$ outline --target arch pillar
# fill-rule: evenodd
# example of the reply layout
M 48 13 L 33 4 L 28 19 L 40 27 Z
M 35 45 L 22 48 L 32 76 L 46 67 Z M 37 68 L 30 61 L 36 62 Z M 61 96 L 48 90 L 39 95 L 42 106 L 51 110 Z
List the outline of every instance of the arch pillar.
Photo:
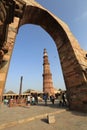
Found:
M 2 63 L 0 65 L 0 102 L 2 100 L 2 96 L 4 89 L 7 75 L 10 62 L 13 50 L 16 36 L 19 23 L 19 18 L 16 18 L 15 16 L 14 21 L 14 22 L 10 24 L 9 25 L 8 29 L 7 40 L 5 44 L 7 45 L 4 45 L 8 47 L 8 53 L 4 54 Z

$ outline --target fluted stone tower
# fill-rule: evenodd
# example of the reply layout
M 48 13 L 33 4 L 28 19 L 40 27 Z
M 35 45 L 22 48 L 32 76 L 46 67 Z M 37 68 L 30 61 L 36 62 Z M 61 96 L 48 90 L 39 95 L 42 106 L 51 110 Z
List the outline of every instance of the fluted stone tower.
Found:
M 48 59 L 48 57 L 46 49 L 44 49 L 43 58 L 43 91 L 44 93 L 48 93 L 49 95 L 54 94 L 54 90 L 52 78 L 52 75 L 50 71 L 50 65 Z

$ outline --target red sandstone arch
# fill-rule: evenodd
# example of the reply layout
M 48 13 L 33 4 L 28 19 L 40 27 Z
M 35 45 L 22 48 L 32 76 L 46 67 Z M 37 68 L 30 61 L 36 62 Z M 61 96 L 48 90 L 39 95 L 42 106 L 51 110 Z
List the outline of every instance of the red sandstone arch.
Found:
M 41 8 L 40 8 L 33 6 L 26 6 L 26 8 L 23 17 L 20 22 L 20 24 L 19 26 L 30 23 L 35 24 L 40 26 L 50 34 L 50 36 L 54 39 L 59 55 L 62 68 L 64 78 L 67 90 L 68 98 L 70 106 L 71 109 L 75 109 L 77 108 L 79 110 L 83 109 L 82 106 L 82 105 L 85 106 L 85 102 L 87 101 L 87 97 L 85 101 L 84 97 L 84 94 L 80 94 L 80 91 L 84 88 L 86 91 L 87 83 L 87 79 L 85 79 L 83 75 L 83 71 L 82 70 L 84 69 L 80 62 L 79 58 L 77 54 L 77 51 L 79 52 L 79 51 L 85 55 L 85 52 L 82 51 L 77 41 L 71 34 L 67 26 L 61 20 L 57 18 L 49 12 L 48 11 Z M 82 97 L 84 100 L 81 99 Z M 77 50 L 76 49 L 77 46 Z M 85 59 L 84 60 L 85 62 Z M 81 95 L 81 98 L 80 97 Z M 80 99 L 80 102 L 79 100 Z M 84 110 L 85 112 L 85 109 Z

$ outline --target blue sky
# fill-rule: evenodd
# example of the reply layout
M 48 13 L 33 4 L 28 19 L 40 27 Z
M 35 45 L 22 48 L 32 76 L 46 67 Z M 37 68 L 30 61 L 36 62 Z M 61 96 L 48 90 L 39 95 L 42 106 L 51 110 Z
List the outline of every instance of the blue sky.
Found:
M 52 77 L 54 86 L 58 89 L 58 88 L 65 89 L 65 86 L 62 74 L 62 72 L 59 59 L 58 56 L 57 49 L 53 40 L 50 35 L 39 26 L 30 24 L 20 27 L 18 34 L 16 38 L 13 54 L 12 56 L 8 74 L 6 84 L 6 88 L 5 86 L 6 91 L 11 90 L 18 93 L 19 92 L 20 82 L 20 77 L 23 76 L 23 85 L 22 83 L 23 91 L 24 91 L 28 89 L 42 90 L 43 86 L 43 80 L 42 76 L 43 72 L 43 49 L 46 48 L 48 53 L 49 60 L 51 73 L 52 73 Z M 35 0 L 39 3 L 44 7 L 47 9 L 66 23 L 69 27 L 71 31 L 78 41 L 82 49 L 87 50 L 87 0 L 41 0 Z

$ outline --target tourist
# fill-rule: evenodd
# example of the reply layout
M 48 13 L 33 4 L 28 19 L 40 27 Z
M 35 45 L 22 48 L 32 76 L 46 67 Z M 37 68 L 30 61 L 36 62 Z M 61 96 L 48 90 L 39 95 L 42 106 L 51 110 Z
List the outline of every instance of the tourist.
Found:
M 31 96 L 29 94 L 27 97 L 27 106 L 30 106 L 31 100 Z
M 35 98 L 36 97 L 32 96 L 32 103 L 31 101 L 32 105 L 35 105 Z
M 58 96 L 58 101 L 59 103 L 58 102 L 59 106 L 62 106 L 62 92 L 60 92 Z
M 62 94 L 62 106 L 65 106 L 66 104 L 66 99 L 64 91 Z
M 55 97 L 56 96 L 52 95 L 51 94 L 50 99 L 52 103 L 53 104 L 54 104 L 55 98 Z
M 44 93 L 43 98 L 45 102 L 45 105 L 47 105 L 48 94 L 46 93 Z
M 38 94 L 36 92 L 34 95 L 35 100 L 35 104 L 38 104 Z

